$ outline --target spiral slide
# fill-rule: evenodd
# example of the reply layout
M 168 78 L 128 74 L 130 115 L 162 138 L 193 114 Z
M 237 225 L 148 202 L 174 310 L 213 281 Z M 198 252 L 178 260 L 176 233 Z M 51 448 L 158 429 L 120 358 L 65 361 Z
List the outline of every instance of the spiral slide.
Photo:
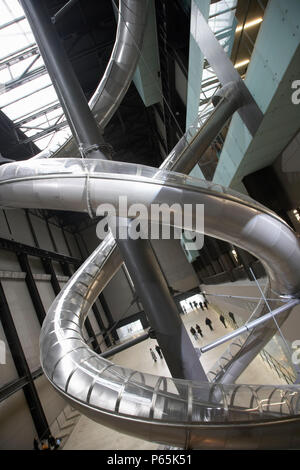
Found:
M 275 332 L 274 328 L 268 324 L 256 329 L 249 336 L 237 359 L 233 358 L 228 370 L 219 382 L 205 383 L 156 376 L 118 366 L 94 353 L 83 340 L 82 325 L 93 303 L 123 262 L 113 237 L 110 233 L 73 276 L 52 305 L 43 324 L 40 341 L 42 367 L 46 376 L 58 392 L 77 409 L 92 419 L 116 430 L 144 439 L 185 448 L 208 449 L 243 449 L 300 448 L 300 386 L 238 385 L 228 382 L 227 376 L 233 381 Z M 7 207 L 82 211 L 95 214 L 100 203 L 112 203 L 118 211 L 118 195 L 127 196 L 129 206 L 134 203 L 140 203 L 149 209 L 151 204 L 176 203 L 182 208 L 184 204 L 205 204 L 205 234 L 236 244 L 255 255 L 264 265 L 272 291 L 293 304 L 300 292 L 300 247 L 296 235 L 275 213 L 251 199 L 222 187 L 169 170 L 184 157 L 186 148 L 171 154 L 160 169 L 111 161 L 67 158 L 35 159 L 2 165 L 0 169 L 0 205 Z M 197 230 L 194 219 L 191 224 L 182 228 Z M 292 307 L 280 317 L 283 322 L 288 316 Z M 118 213 L 123 218 L 128 213 Z M 137 3 L 128 1 L 123 4 Z

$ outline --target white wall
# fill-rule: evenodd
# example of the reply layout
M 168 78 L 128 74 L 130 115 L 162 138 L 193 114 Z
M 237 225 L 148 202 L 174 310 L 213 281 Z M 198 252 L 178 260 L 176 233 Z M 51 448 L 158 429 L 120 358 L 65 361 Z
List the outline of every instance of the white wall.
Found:
M 0 450 L 31 450 L 33 447 L 33 440 L 36 435 L 36 432 L 32 418 L 28 409 L 27 404 L 22 391 L 19 391 L 0 403 Z

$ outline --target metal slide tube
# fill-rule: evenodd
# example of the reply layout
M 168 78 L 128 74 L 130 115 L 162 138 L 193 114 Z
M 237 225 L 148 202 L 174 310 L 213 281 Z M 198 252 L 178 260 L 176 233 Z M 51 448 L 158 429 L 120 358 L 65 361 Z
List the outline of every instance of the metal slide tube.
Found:
M 160 378 L 119 367 L 93 353 L 83 341 L 81 330 L 84 320 L 94 300 L 120 265 L 113 238 L 109 236 L 73 276 L 51 307 L 41 334 L 41 358 L 44 371 L 55 388 L 77 408 L 95 420 L 120 431 L 158 442 L 198 448 L 296 448 L 300 446 L 299 407 L 299 388 L 295 386 L 281 387 L 261 386 L 257 392 L 257 386 L 247 386 L 259 407 L 250 406 L 242 386 L 201 383 Z M 218 186 L 189 177 L 141 166 L 105 161 L 86 161 L 87 168 L 83 169 L 80 161 L 74 159 L 24 161 L 0 167 L 0 184 L 1 204 L 13 207 L 25 207 L 56 208 L 81 211 L 87 210 L 84 194 L 88 181 L 93 209 L 102 201 L 116 202 L 119 192 L 128 196 L 129 205 L 133 202 L 148 204 L 153 201 L 166 202 L 170 200 L 183 204 L 189 202 L 204 203 L 208 210 L 206 221 L 206 233 L 236 244 L 258 256 L 265 265 L 275 291 L 289 295 L 299 293 L 300 273 L 300 253 L 299 242 L 291 229 L 272 212 L 248 198 L 226 190 Z M 186 229 L 195 229 L 193 224 Z M 201 402 L 199 396 L 206 397 Z M 110 257 L 110 263 L 104 262 Z

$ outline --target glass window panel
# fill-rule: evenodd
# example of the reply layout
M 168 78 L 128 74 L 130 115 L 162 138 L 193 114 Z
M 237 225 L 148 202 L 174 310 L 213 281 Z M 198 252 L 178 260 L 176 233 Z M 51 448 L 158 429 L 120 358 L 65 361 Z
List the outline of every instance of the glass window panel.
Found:
M 12 120 L 16 119 L 21 113 L 23 114 L 26 112 L 32 112 L 42 105 L 46 105 L 49 100 L 53 100 L 56 96 L 55 90 L 52 85 L 47 88 L 37 92 L 32 95 L 27 97 L 23 99 L 18 102 L 6 107 L 5 112 Z
M 15 100 L 20 99 L 26 95 L 51 83 L 50 77 L 47 75 L 45 76 L 39 77 L 34 80 L 21 85 L 9 91 L 4 95 L 0 95 L 0 106 L 5 107 L 9 103 Z M 51 100 L 49 98 L 48 102 Z
M 8 68 L 5 68 L 0 71 L 0 87 L 4 86 L 5 83 L 11 80 L 11 76 L 9 72 Z M 5 88 L 0 88 L 0 93 L 4 93 L 5 92 Z
M 37 58 L 37 55 L 33 55 L 16 63 L 12 65 L 11 66 L 10 68 L 14 79 L 16 79 L 21 76 L 34 60 L 37 59 L 32 68 L 32 69 L 29 70 L 31 71 L 41 66 L 42 64 L 37 65 L 39 61 L 40 62 Z
M 34 43 L 34 38 L 32 33 L 29 27 L 27 20 L 22 21 L 11 25 L 1 30 L 0 31 L 1 51 L 2 57 L 12 53 L 16 50 L 23 48 L 28 44 Z

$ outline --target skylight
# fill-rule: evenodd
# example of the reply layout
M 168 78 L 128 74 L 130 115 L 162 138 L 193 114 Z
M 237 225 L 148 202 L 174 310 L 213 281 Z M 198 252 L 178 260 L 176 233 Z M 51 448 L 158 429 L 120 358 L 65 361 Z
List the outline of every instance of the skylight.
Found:
M 51 144 L 63 143 L 71 134 L 56 93 L 41 57 L 30 27 L 18 0 L 0 0 L 0 39 L 1 43 L 0 72 L 0 108 L 26 136 L 24 142 L 33 141 L 42 151 Z

